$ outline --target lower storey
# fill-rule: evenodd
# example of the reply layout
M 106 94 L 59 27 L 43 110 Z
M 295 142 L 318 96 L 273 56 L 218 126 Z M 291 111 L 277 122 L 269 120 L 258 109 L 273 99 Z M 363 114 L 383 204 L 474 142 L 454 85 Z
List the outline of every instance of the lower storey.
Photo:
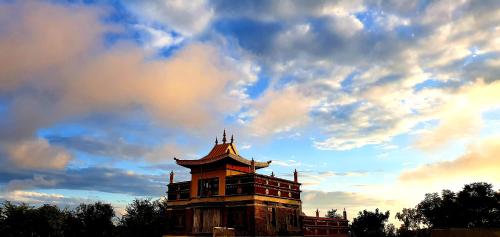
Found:
M 207 236 L 212 235 L 213 227 L 225 227 L 234 228 L 236 236 L 295 236 L 302 235 L 301 226 L 301 209 L 300 205 L 286 204 L 274 202 L 251 200 L 249 201 L 227 202 L 201 203 L 172 206 L 168 208 L 167 214 L 171 220 L 169 223 L 169 235 L 194 235 Z

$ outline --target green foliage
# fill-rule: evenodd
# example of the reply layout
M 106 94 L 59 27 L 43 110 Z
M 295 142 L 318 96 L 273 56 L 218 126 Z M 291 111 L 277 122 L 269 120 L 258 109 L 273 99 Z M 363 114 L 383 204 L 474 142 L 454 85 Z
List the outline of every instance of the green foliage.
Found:
M 357 217 L 353 221 L 351 225 L 351 230 L 353 234 L 357 237 L 381 237 L 385 236 L 385 225 L 390 215 L 389 211 L 384 213 L 380 212 L 378 208 L 373 212 L 365 210 L 363 212 L 359 212 Z

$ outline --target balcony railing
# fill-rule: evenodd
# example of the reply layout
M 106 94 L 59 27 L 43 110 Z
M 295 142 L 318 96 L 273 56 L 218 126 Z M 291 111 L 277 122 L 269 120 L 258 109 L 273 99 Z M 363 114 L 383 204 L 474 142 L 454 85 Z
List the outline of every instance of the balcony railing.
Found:
M 300 184 L 291 181 L 269 176 L 262 175 L 258 174 L 245 174 L 241 175 L 230 176 L 226 177 L 226 195 L 260 195 L 283 198 L 288 199 L 293 199 L 300 200 Z
M 167 194 L 168 200 L 180 200 L 189 199 L 190 197 L 191 181 L 188 181 L 184 182 L 172 183 L 168 185 L 168 190 Z
M 287 180 L 265 175 L 255 174 L 244 174 L 242 175 L 226 176 L 225 195 L 227 196 L 250 195 L 259 195 L 279 198 L 296 200 L 300 200 L 300 184 Z M 168 185 L 168 200 L 185 200 L 190 198 L 191 181 L 187 181 L 185 182 L 173 183 Z

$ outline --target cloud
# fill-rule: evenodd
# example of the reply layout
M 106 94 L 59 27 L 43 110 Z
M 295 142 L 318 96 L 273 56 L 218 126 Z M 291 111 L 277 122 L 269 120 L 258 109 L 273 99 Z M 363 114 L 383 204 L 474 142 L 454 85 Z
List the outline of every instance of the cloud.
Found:
M 45 178 L 47 176 L 35 174 L 32 179 L 17 180 L 13 180 L 9 181 L 6 185 L 5 190 L 9 191 L 10 190 L 27 190 L 37 188 L 49 188 L 53 187 L 57 184 L 57 180 Z
M 492 22 L 499 21 L 494 17 L 489 20 L 482 15 L 498 15 L 494 6 L 486 7 L 470 2 L 432 2 L 422 5 L 416 4 L 384 3 L 367 1 L 352 8 L 340 2 L 331 3 L 316 1 L 312 3 L 298 1 L 281 3 L 247 3 L 237 6 L 216 2 L 216 11 L 223 16 L 215 25 L 219 32 L 229 38 L 234 38 L 242 49 L 262 64 L 265 72 L 273 76 L 269 90 L 279 94 L 280 89 L 292 84 L 301 89 L 302 94 L 307 95 L 307 99 L 319 102 L 308 111 L 309 119 L 321 124 L 320 130 L 326 138 L 315 143 L 316 148 L 332 150 L 349 150 L 372 144 L 381 144 L 389 141 L 395 136 L 408 133 L 420 124 L 428 121 L 446 119 L 436 116 L 452 100 L 457 89 L 482 78 L 487 83 L 497 80 L 493 57 L 498 57 L 499 50 L 495 43 L 499 33 Z M 432 85 L 431 80 L 444 82 L 437 86 Z M 240 32 L 242 25 L 246 28 L 247 35 Z M 430 19 L 438 14 L 447 17 Z M 473 48 L 480 49 L 479 53 L 473 53 Z M 484 5 L 498 5 L 489 2 Z M 476 112 L 474 119 L 480 117 Z M 251 17 L 255 13 L 260 17 Z
M 56 69 L 66 63 L 98 49 L 101 41 L 100 36 L 105 32 L 117 29 L 100 23 L 98 18 L 103 15 L 104 11 L 91 7 L 84 8 L 80 7 L 68 7 L 31 1 L 27 2 L 4 3 L 0 5 L 0 22 L 2 22 L 0 40 L 0 48 L 3 53 L 0 59 L 0 74 L 4 75 L 0 78 L 0 91 L 11 89 L 21 84 L 27 80 L 41 80 L 33 75 L 43 75 L 49 69 Z
M 313 102 L 299 92 L 296 88 L 291 87 L 280 91 L 270 91 L 255 102 L 254 108 L 256 112 L 253 118 L 248 126 L 253 134 L 258 136 L 262 136 L 279 133 L 287 132 L 305 125 L 309 120 L 308 114 Z
M 312 171 L 309 169 L 304 170 L 298 169 L 299 177 L 299 181 L 302 185 L 304 187 L 310 188 L 311 186 L 315 186 L 323 184 L 331 177 L 343 177 L 341 176 L 350 177 L 354 177 L 365 176 L 370 173 L 366 171 L 348 171 L 344 172 L 326 171 Z M 314 165 L 307 165 L 299 163 L 293 162 L 289 162 L 288 166 L 280 163 L 279 161 L 277 165 L 287 167 L 296 166 L 298 163 L 302 168 L 307 167 L 314 167 Z M 288 173 L 283 176 L 293 177 L 291 173 Z M 273 165 L 275 162 L 273 160 Z
M 399 178 L 402 182 L 414 182 L 418 183 L 441 182 L 448 183 L 452 181 L 456 183 L 461 183 L 482 181 L 489 182 L 500 182 L 500 178 L 498 171 L 500 168 L 500 159 L 498 159 L 500 152 L 500 137 L 497 136 L 486 138 L 476 144 L 470 145 L 466 153 L 459 157 L 453 160 L 437 162 L 421 166 L 415 169 L 403 172 Z
M 146 44 L 146 48 L 151 49 L 156 49 L 167 48 L 179 45 L 185 38 L 176 35 L 171 32 L 167 32 L 163 30 L 140 24 L 134 25 L 137 30 L 144 32 L 144 40 Z
M 24 168 L 55 169 L 61 169 L 65 168 L 69 161 L 73 159 L 72 155 L 63 149 L 59 147 L 52 146 L 44 139 L 38 139 L 34 140 L 28 140 L 22 141 L 18 143 L 6 145 L 6 153 L 11 162 L 15 164 L 16 166 Z
M 160 22 L 173 29 L 185 35 L 190 36 L 202 32 L 209 24 L 214 16 L 214 12 L 207 0 L 181 1 L 179 0 L 169 1 L 154 0 L 156 1 L 127 1 L 126 5 L 128 9 L 147 21 L 156 22 Z
M 393 215 L 403 207 L 395 200 L 374 198 L 361 193 L 336 191 L 332 192 L 312 191 L 303 191 L 301 194 L 301 199 L 303 203 L 302 207 L 304 212 L 308 215 L 315 215 L 315 210 L 319 208 L 320 216 L 324 216 L 328 210 L 337 209 L 337 213 L 341 214 L 344 208 L 346 209 L 348 218 L 351 220 L 356 217 L 359 211 L 368 210 L 372 211 L 376 208 L 378 208 L 382 211 L 390 210 L 391 214 Z
M 126 194 L 133 196 L 161 196 L 165 193 L 168 174 L 161 172 L 158 174 L 141 174 L 127 170 L 115 168 L 94 167 L 84 168 L 75 168 L 57 171 L 49 170 L 27 170 L 7 169 L 4 166 L 1 170 L 0 183 L 5 184 L 5 189 L 10 192 L 17 190 L 58 189 L 81 190 Z
M 171 161 L 175 157 L 180 157 L 189 158 L 193 157 L 198 158 L 191 146 L 182 145 L 175 143 L 170 143 L 166 142 L 159 145 L 154 145 L 142 144 L 138 142 L 129 142 L 122 138 L 115 136 L 98 137 L 86 136 L 67 136 L 49 135 L 45 138 L 52 144 L 63 147 L 69 150 L 81 152 L 92 155 L 121 160 L 121 159 L 138 161 L 143 160 L 150 162 L 156 162 Z
M 0 193 L 0 199 L 6 200 L 17 203 L 25 203 L 31 205 L 38 206 L 46 204 L 55 205 L 61 208 L 74 208 L 83 203 L 94 203 L 98 201 L 106 203 L 110 201 L 105 200 L 101 200 L 90 198 L 86 198 L 68 197 L 64 195 L 55 193 L 47 193 L 43 192 L 27 191 L 17 190 L 10 192 Z M 122 215 L 123 212 L 119 212 L 125 207 L 119 204 L 113 204 L 113 207 L 117 213 L 117 215 Z
M 357 12 L 364 10 L 364 6 L 361 1 L 337 1 L 333 2 L 329 1 L 278 1 L 247 1 L 231 2 L 215 0 L 213 3 L 217 16 L 223 18 L 235 18 L 242 17 L 259 19 L 264 21 L 285 20 L 310 16 L 344 15 L 348 13 Z
M 115 32 L 120 27 L 100 20 L 107 12 L 103 10 L 78 4 L 64 5 L 36 2 L 23 2 L 21 3 L 8 3 L 0 5 L 2 30 L 0 36 L 0 51 L 5 52 L 0 57 L 0 71 L 4 76 L 0 80 L 0 90 L 3 95 L 7 95 L 5 115 L 0 120 L 0 149 L 19 164 L 33 168 L 33 166 L 61 168 L 67 164 L 68 159 L 61 149 L 53 148 L 41 138 L 34 137 L 37 130 L 57 124 L 98 114 L 118 115 L 123 118 L 127 118 L 138 111 L 161 127 L 201 134 L 218 127 L 224 116 L 239 110 L 239 99 L 226 92 L 236 89 L 239 72 L 233 69 L 232 62 L 221 55 L 216 48 L 208 44 L 194 43 L 183 48 L 170 58 L 154 59 L 140 47 L 124 40 L 111 45 L 106 45 L 103 40 L 106 33 Z M 34 150 L 43 151 L 42 155 L 56 157 L 54 162 L 39 163 L 31 162 L 36 158 L 26 158 L 22 155 Z
M 451 141 L 457 139 L 471 137 L 478 134 L 483 123 L 481 116 L 484 112 L 500 107 L 500 95 L 496 92 L 500 90 L 500 82 L 496 81 L 488 84 L 480 80 L 461 89 L 453 95 L 453 99 L 441 110 L 437 116 L 440 120 L 437 127 L 421 135 L 419 139 L 416 143 L 416 147 L 426 150 L 432 150 L 441 147 Z

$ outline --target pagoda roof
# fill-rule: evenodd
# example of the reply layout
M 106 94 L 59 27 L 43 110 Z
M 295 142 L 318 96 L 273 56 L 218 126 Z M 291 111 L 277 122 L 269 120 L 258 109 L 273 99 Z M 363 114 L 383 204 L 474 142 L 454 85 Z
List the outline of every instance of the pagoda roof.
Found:
M 205 156 L 200 159 L 194 160 L 182 160 L 174 158 L 177 164 L 187 168 L 192 168 L 203 165 L 214 163 L 221 160 L 228 159 L 235 161 L 243 165 L 247 166 L 251 166 L 251 161 L 239 155 L 234 143 L 224 143 L 220 144 L 215 144 L 211 151 Z M 256 169 L 268 167 L 271 161 L 264 162 L 260 162 L 254 161 L 255 167 Z

